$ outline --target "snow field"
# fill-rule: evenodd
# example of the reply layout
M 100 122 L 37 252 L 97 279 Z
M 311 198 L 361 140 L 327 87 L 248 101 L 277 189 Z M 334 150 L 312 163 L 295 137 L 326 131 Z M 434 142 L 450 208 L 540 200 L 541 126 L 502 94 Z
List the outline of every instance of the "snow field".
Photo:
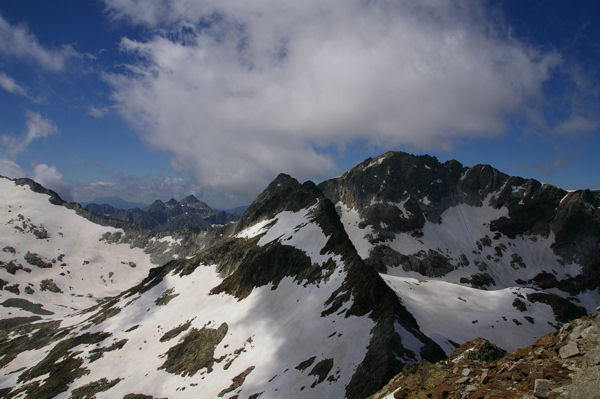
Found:
M 131 248 L 125 244 L 109 244 L 100 239 L 105 232 L 116 232 L 120 230 L 95 224 L 78 215 L 72 210 L 49 203 L 47 195 L 33 192 L 26 186 L 18 186 L 8 179 L 0 178 L 0 221 L 0 248 L 11 247 L 15 249 L 15 254 L 0 250 L 0 260 L 4 262 L 14 261 L 31 270 L 30 274 L 23 270 L 19 270 L 13 275 L 0 268 L 0 278 L 12 284 L 19 284 L 20 296 L 5 290 L 0 291 L 0 301 L 10 298 L 22 298 L 35 303 L 42 303 L 45 309 L 54 312 L 57 317 L 94 305 L 96 301 L 105 297 L 115 295 L 137 283 L 145 276 L 152 265 L 149 256 L 138 248 Z M 42 268 L 28 264 L 24 257 L 28 251 L 39 255 L 47 262 L 55 260 L 52 268 Z M 24 220 L 28 226 L 44 227 L 49 237 L 41 240 L 29 232 L 16 231 L 15 226 L 21 227 Z M 0 307 L 0 317 L 30 316 L 31 313 L 15 308 Z M 40 290 L 40 282 L 51 278 L 64 293 L 58 293 Z M 31 295 L 23 292 L 28 283 L 35 292 Z M 130 267 L 129 262 L 133 263 L 136 267 Z

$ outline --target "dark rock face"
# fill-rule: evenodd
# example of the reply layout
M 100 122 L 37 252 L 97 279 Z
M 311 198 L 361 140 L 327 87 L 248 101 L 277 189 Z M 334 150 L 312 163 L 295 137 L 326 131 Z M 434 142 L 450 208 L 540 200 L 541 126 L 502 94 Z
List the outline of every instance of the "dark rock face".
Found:
M 217 346 L 225 336 L 228 330 L 228 324 L 224 323 L 216 329 L 204 328 L 199 330 L 194 328 L 186 335 L 180 343 L 170 348 L 166 354 L 167 358 L 160 368 L 170 373 L 176 374 L 194 376 L 201 368 L 206 368 L 208 372 L 212 371 L 212 367 L 216 359 L 214 359 L 214 352 Z
M 13 307 L 21 309 L 32 313 L 38 315 L 50 315 L 54 314 L 54 313 L 43 308 L 43 304 L 37 304 L 21 298 L 9 298 L 4 301 L 1 305 L 5 307 Z
M 234 231 L 238 232 L 258 221 L 271 218 L 281 211 L 286 210 L 295 212 L 314 202 L 321 194 L 320 192 L 312 182 L 307 182 L 302 185 L 295 179 L 286 174 L 280 174 L 267 187 L 246 210 L 242 215 Z
M 467 278 L 461 278 L 460 282 L 466 284 L 470 284 L 474 288 L 484 289 L 487 287 L 492 287 L 495 283 L 492 277 L 487 273 L 477 273 Z
M 24 257 L 25 260 L 31 265 L 36 266 L 40 268 L 52 268 L 52 263 L 45 260 L 41 258 L 38 254 L 28 251 Z
M 40 286 L 40 290 L 43 291 L 48 291 L 56 293 L 61 293 L 63 292 L 56 284 L 52 279 L 45 279 L 41 281 Z
M 555 294 L 545 293 L 532 293 L 527 295 L 527 299 L 531 302 L 540 302 L 545 303 L 551 306 L 557 321 L 564 323 L 566 323 L 579 317 L 585 316 L 587 314 L 586 310 L 582 307 L 575 305 L 570 301 Z
M 600 288 L 600 192 L 587 190 L 568 193 L 564 190 L 529 179 L 508 176 L 487 165 L 478 165 L 468 168 L 455 161 L 441 163 L 434 157 L 413 155 L 397 152 L 389 152 L 375 159 L 368 159 L 339 177 L 321 183 L 319 187 L 330 201 L 357 210 L 363 221 L 359 228 L 370 227 L 372 233 L 365 237 L 373 247 L 365 261 L 383 273 L 388 268 L 401 266 L 405 270 L 417 271 L 429 277 L 439 277 L 453 270 L 471 264 L 463 254 L 452 259 L 443 252 L 429 250 L 424 253 L 403 253 L 393 249 L 388 244 L 398 233 L 408 233 L 418 242 L 422 236 L 422 228 L 426 222 L 437 224 L 445 222 L 439 217 L 450 207 L 464 204 L 472 206 L 490 205 L 494 209 L 506 208 L 508 214 L 491 221 L 488 226 L 490 233 L 485 237 L 473 237 L 478 242 L 474 250 L 478 257 L 487 245 L 495 249 L 487 258 L 477 259 L 476 265 L 484 272 L 491 262 L 498 262 L 510 248 L 496 241 L 501 238 L 535 237 L 546 238 L 554 234 L 553 252 L 566 264 L 575 263 L 582 266 L 582 275 L 562 280 L 555 285 L 573 295 L 586 289 L 593 290 Z M 519 253 L 512 253 L 510 265 L 515 269 L 528 267 Z

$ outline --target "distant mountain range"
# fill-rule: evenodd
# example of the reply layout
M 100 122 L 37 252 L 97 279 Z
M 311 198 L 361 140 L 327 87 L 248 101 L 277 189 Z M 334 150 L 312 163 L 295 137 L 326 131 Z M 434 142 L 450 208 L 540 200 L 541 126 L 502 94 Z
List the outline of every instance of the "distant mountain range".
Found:
M 110 197 L 100 197 L 96 198 L 92 201 L 82 203 L 83 207 L 90 204 L 95 204 L 108 205 L 122 210 L 138 208 L 143 208 L 149 205 L 145 203 L 134 202 L 128 201 L 116 196 L 112 196 Z
M 158 200 L 143 208 L 121 209 L 108 204 L 88 203 L 84 208 L 96 215 L 125 221 L 141 225 L 154 230 L 163 231 L 175 230 L 187 227 L 198 228 L 202 230 L 211 230 L 217 225 L 223 225 L 238 219 L 239 214 L 213 209 L 205 203 L 199 200 L 192 194 L 179 201 L 172 199 L 166 202 Z M 233 209 L 239 211 L 244 207 Z
M 281 173 L 237 219 L 208 219 L 217 212 L 191 195 L 179 201 L 156 202 L 119 220 L 97 216 L 75 203 L 68 204 L 30 179 L 0 179 L 0 397 L 145 398 L 365 398 L 378 392 L 379 397 L 478 397 L 522 397 L 575 382 L 568 376 L 591 373 L 592 385 L 598 381 L 598 321 L 586 318 L 562 328 L 572 320 L 594 314 L 600 302 L 600 191 L 567 191 L 529 179 L 508 176 L 488 165 L 464 166 L 455 160 L 441 163 L 434 157 L 392 152 L 365 161 L 340 176 L 317 185 Z M 211 224 L 210 229 L 170 229 L 189 222 Z M 550 338 L 538 339 L 558 329 Z

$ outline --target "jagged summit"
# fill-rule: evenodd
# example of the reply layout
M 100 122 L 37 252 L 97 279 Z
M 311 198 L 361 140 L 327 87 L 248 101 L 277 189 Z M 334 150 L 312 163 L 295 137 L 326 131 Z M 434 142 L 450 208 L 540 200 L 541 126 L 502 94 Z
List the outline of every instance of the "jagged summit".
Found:
M 180 204 L 184 204 L 191 207 L 198 209 L 205 209 L 212 210 L 212 209 L 209 205 L 204 202 L 199 200 L 198 198 L 193 195 L 189 195 L 179 201 Z
M 286 174 L 282 173 L 277 176 L 243 213 L 236 227 L 236 231 L 240 231 L 247 226 L 266 218 L 272 217 L 277 213 L 283 210 L 296 211 L 315 201 L 318 197 L 322 196 L 321 192 L 317 189 L 314 183 L 309 181 L 301 185 L 296 179 Z
M 180 202 L 185 203 L 199 203 L 200 201 L 193 195 L 189 195 L 184 198 L 180 200 Z
M 600 193 L 586 190 L 570 192 L 529 179 L 509 176 L 488 165 L 465 167 L 455 160 L 441 163 L 433 157 L 391 152 L 365 161 L 338 177 L 319 184 L 319 188 L 334 203 L 348 234 L 361 257 L 379 272 L 401 298 L 426 334 L 435 334 L 437 343 L 450 353 L 454 343 L 481 335 L 511 350 L 517 341 L 527 344 L 563 321 L 565 313 L 575 317 L 594 308 L 599 300 L 600 274 Z M 500 296 L 504 298 L 492 308 L 485 305 L 488 299 Z M 552 306 L 552 314 L 540 314 L 546 305 Z M 481 317 L 487 313 L 485 325 L 481 325 Z M 530 326 L 523 328 L 522 316 Z M 454 295 L 441 294 L 450 290 Z M 507 315 L 518 309 L 513 317 Z M 565 311 L 571 307 L 577 311 Z

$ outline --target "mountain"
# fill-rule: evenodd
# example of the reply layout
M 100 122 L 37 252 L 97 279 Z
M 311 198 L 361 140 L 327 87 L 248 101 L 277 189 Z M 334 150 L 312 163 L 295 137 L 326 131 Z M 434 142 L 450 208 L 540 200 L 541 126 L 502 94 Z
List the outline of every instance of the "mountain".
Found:
M 192 257 L 174 260 L 151 270 L 141 283 L 93 307 L 64 316 L 41 314 L 42 321 L 31 324 L 9 319 L 4 331 L 2 367 L 5 378 L 1 386 L 6 396 L 51 397 L 68 390 L 72 396 L 104 392 L 111 397 L 121 397 L 131 394 L 174 397 L 258 397 L 361 397 L 374 392 L 407 363 L 423 359 L 436 360 L 443 356 L 441 349 L 420 331 L 414 320 L 373 268 L 364 264 L 347 237 L 331 202 L 324 197 L 313 183 L 300 184 L 289 176 L 280 175 L 257 199 L 244 214 L 236 228 L 209 248 Z M 35 302 L 29 309 L 45 309 L 44 305 Z
M 280 174 L 234 222 L 205 231 L 189 228 L 167 232 L 93 214 L 77 204 L 69 204 L 31 180 L 0 179 L 0 235 L 3 239 L 0 270 L 0 391 L 4 397 L 245 398 L 312 397 L 363 398 L 375 393 L 402 370 L 422 361 L 436 363 L 479 336 L 490 343 L 481 345 L 496 354 L 527 346 L 577 317 L 592 314 L 600 302 L 598 283 L 600 251 L 599 193 L 585 190 L 572 192 L 505 174 L 483 164 L 468 168 L 455 161 L 440 163 L 434 157 L 388 153 L 364 162 L 340 176 L 317 185 Z M 194 197 L 181 200 L 157 201 L 143 210 L 155 220 L 179 205 L 201 210 L 208 207 Z
M 202 202 L 191 194 L 180 201 L 174 199 L 164 202 L 157 200 L 148 206 L 142 209 L 138 208 L 130 209 L 119 209 L 107 204 L 100 204 L 90 203 L 84 207 L 95 215 L 104 216 L 137 224 L 159 231 L 168 231 L 175 230 L 187 227 L 194 227 L 203 230 L 210 230 L 214 229 L 215 225 L 223 225 L 229 223 L 238 219 L 238 215 L 219 210 L 215 210 L 209 207 L 206 203 Z
M 570 192 L 529 179 L 508 176 L 487 165 L 464 167 L 458 161 L 439 162 L 433 157 L 390 152 L 374 159 L 368 159 L 337 178 L 320 183 L 319 188 L 334 203 L 347 233 L 363 260 L 377 270 L 416 319 L 422 331 L 435 340 L 449 355 L 459 343 L 483 336 L 508 351 L 526 345 L 571 319 L 592 311 L 600 301 L 600 192 L 585 190 Z
M 28 179 L 13 180 L 0 177 L 0 221 L 0 299 L 8 313 L 2 313 L 2 318 L 13 317 L 37 317 L 51 314 L 62 316 L 94 305 L 108 297 L 116 295 L 136 284 L 147 275 L 149 270 L 174 258 L 185 257 L 202 249 L 215 239 L 214 233 L 182 231 L 168 234 L 155 232 L 135 226 L 94 216 L 76 204 L 67 204 L 55 193 Z
M 122 209 L 122 210 L 129 209 L 140 208 L 144 208 L 147 204 L 140 203 L 123 200 L 122 198 L 115 196 L 110 197 L 102 197 L 96 198 L 92 201 L 82 204 L 85 206 L 91 204 L 98 204 L 109 205 L 115 208 Z

